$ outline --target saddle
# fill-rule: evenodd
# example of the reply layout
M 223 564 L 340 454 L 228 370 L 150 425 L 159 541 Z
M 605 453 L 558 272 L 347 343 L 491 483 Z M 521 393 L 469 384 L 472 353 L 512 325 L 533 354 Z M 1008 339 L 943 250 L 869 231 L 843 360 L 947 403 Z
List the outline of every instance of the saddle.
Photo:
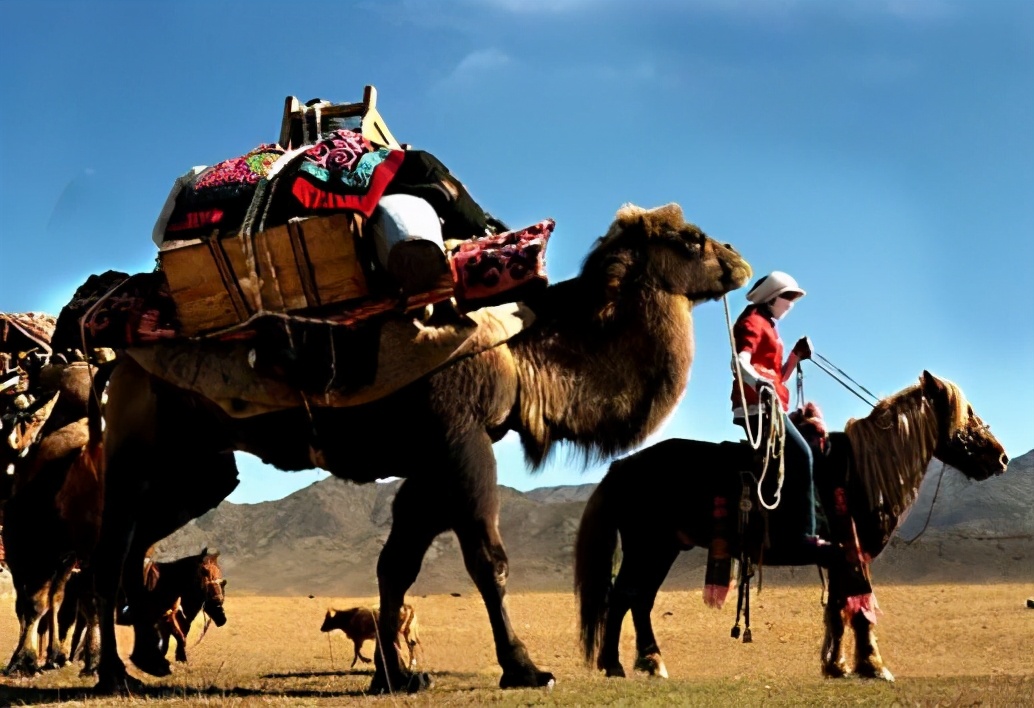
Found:
M 721 491 L 715 495 L 712 509 L 713 531 L 705 574 L 704 602 L 710 607 L 721 608 L 731 588 L 738 585 L 737 617 L 732 632 L 734 638 L 740 637 L 740 615 L 743 611 L 747 628 L 743 633 L 743 642 L 751 642 L 749 624 L 749 588 L 751 580 L 761 565 L 810 565 L 786 550 L 786 542 L 780 539 L 777 516 L 761 507 L 758 498 L 758 474 L 764 459 L 745 442 L 726 444 L 738 446 L 737 457 L 727 458 L 739 461 L 736 472 L 720 487 Z M 833 543 L 826 560 L 843 578 L 848 612 L 863 611 L 874 621 L 875 603 L 869 578 L 867 559 L 862 551 L 848 503 L 848 479 L 852 456 L 849 440 L 842 434 L 828 434 L 817 405 L 810 403 L 788 416 L 812 448 L 817 523 L 821 535 Z M 803 494 L 803 490 L 783 487 L 783 500 L 790 494 Z

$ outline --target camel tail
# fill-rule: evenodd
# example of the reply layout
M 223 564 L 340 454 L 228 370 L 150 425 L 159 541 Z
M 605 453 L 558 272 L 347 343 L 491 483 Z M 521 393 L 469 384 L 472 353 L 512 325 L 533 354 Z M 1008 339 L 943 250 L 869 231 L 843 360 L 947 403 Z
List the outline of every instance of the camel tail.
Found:
M 585 662 L 591 666 L 603 637 L 607 615 L 609 594 L 611 589 L 614 557 L 618 542 L 618 523 L 609 497 L 617 491 L 613 488 L 613 480 L 608 473 L 589 498 L 582 516 L 577 534 L 575 552 L 575 592 L 579 604 L 580 634 Z

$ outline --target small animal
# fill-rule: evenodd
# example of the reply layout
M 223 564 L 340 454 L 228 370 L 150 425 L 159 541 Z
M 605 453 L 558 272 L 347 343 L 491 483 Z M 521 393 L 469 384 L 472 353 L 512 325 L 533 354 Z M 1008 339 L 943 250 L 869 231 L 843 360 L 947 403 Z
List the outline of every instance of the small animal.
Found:
M 343 610 L 328 609 L 321 628 L 321 632 L 329 632 L 339 628 L 354 643 L 354 657 L 350 668 L 355 666 L 357 661 L 368 663 L 372 660 L 361 655 L 361 647 L 365 640 L 376 640 L 379 611 L 378 607 L 354 607 Z M 415 611 L 411 605 L 403 604 L 400 610 L 399 621 L 399 638 L 396 642 L 397 647 L 403 640 L 408 648 L 410 669 L 417 665 L 416 649 L 420 642 L 418 635 Z

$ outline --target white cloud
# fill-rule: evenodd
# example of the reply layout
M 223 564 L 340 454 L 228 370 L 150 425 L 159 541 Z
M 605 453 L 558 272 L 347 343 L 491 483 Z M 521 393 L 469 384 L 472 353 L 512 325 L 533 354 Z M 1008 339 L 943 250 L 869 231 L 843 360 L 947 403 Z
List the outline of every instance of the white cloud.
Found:
M 439 82 L 442 86 L 454 86 L 467 85 L 481 80 L 499 70 L 512 64 L 513 60 L 508 54 L 496 48 L 489 48 L 474 51 L 465 56 L 446 77 Z

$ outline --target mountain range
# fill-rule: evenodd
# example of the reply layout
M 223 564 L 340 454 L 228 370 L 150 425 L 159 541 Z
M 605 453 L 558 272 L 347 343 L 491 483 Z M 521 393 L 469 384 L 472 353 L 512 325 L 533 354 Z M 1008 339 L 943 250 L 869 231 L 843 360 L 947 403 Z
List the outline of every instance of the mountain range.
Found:
M 241 505 L 225 502 L 163 541 L 156 549 L 159 560 L 196 553 L 204 546 L 221 551 L 220 562 L 234 592 L 270 595 L 307 594 L 353 596 L 376 595 L 376 560 L 390 529 L 392 500 L 401 480 L 360 485 L 329 477 L 277 501 Z M 887 550 L 874 562 L 873 573 L 878 582 L 941 582 L 1034 581 L 1034 450 L 1012 461 L 1005 475 L 975 484 L 956 472 L 933 461 L 913 508 Z M 572 589 L 573 546 L 581 513 L 596 484 L 538 488 L 525 493 L 501 486 L 501 530 L 510 560 L 509 588 L 516 591 L 564 591 Z M 463 564 L 458 542 L 452 533 L 444 533 L 431 545 L 412 593 L 475 592 Z M 680 555 L 664 587 L 701 588 L 706 554 L 700 550 Z M 811 569 L 766 569 L 766 578 L 794 582 L 815 577 Z

